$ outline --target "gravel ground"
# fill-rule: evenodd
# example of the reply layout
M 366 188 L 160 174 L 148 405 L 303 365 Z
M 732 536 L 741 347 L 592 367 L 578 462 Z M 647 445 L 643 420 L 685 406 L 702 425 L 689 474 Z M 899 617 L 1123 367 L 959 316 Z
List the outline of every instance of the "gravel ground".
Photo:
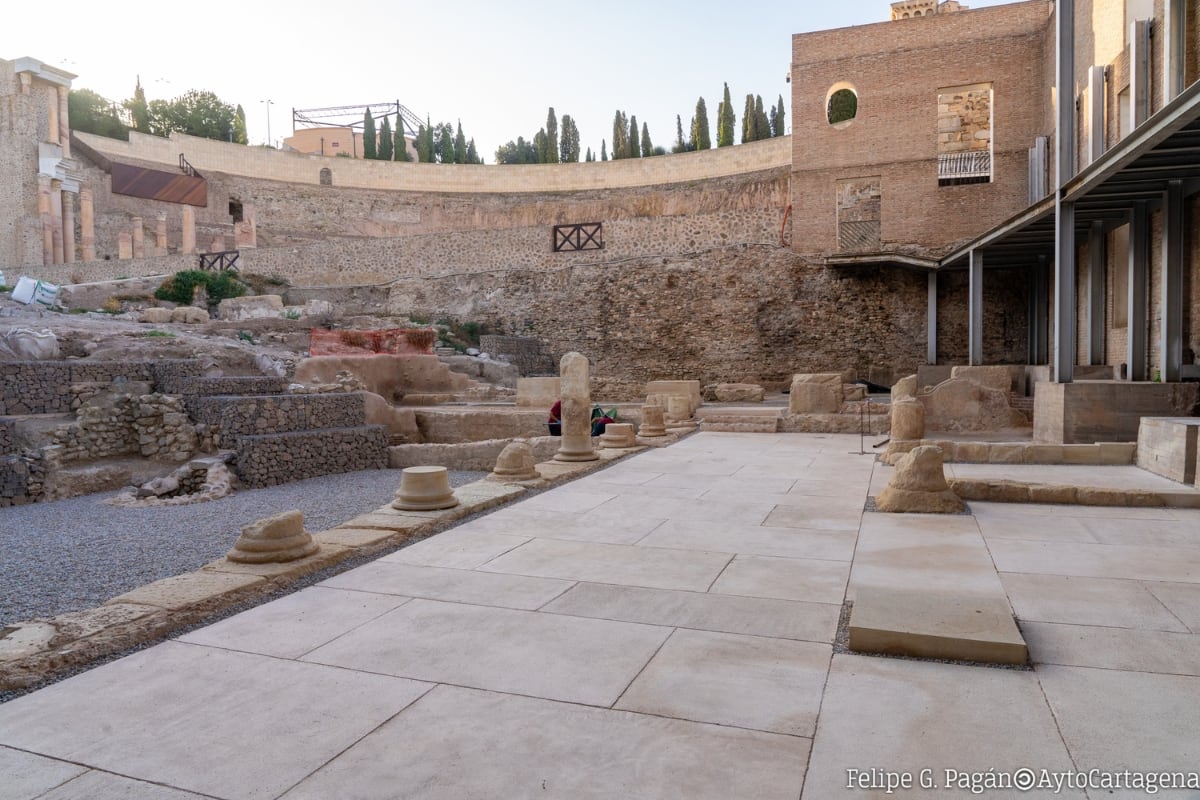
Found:
M 306 529 L 313 532 L 325 530 L 392 501 L 402 470 L 386 469 L 331 475 L 263 489 L 243 490 L 217 500 L 179 507 L 143 508 L 112 507 L 101 502 L 116 492 L 0 509 L 0 625 L 96 607 L 112 597 L 160 579 L 192 571 L 224 555 L 232 547 L 245 524 L 284 511 L 298 508 L 304 513 Z M 456 487 L 482 478 L 486 473 L 451 471 L 451 483 Z

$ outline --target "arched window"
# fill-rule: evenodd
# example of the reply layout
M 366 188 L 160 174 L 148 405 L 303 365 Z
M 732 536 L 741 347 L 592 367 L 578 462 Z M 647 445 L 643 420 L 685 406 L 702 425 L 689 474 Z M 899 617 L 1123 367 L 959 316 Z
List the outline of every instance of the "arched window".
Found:
M 830 88 L 827 94 L 826 109 L 828 123 L 832 126 L 840 128 L 848 126 L 857 115 L 858 101 L 858 94 L 850 83 L 840 82 Z

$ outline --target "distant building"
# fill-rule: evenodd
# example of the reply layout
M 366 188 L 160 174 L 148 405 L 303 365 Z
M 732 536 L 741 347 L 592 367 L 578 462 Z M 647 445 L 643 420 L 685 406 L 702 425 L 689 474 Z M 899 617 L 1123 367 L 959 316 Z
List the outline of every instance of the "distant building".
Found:
M 896 20 L 950 13 L 964 10 L 968 10 L 968 6 L 963 5 L 955 0 L 943 0 L 939 2 L 935 0 L 904 0 L 891 4 L 891 20 Z

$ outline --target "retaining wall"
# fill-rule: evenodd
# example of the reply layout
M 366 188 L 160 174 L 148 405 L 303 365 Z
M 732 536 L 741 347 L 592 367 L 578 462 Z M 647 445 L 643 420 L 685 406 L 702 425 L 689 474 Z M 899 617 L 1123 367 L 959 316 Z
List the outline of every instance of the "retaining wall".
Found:
M 383 426 L 365 426 L 237 437 L 235 449 L 236 473 L 246 486 L 252 488 L 274 485 L 330 474 L 388 467 L 387 435 Z

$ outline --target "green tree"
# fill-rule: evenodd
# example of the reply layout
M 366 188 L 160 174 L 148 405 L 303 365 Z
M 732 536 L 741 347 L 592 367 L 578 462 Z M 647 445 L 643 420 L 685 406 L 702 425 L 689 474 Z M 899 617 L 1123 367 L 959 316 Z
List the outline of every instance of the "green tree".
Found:
M 695 115 L 692 127 L 692 140 L 695 150 L 704 150 L 711 149 L 711 142 L 709 124 L 704 98 L 700 97 L 697 102 Z
M 842 89 L 835 92 L 830 96 L 827 107 L 827 118 L 830 125 L 853 119 L 857 113 L 857 96 L 851 89 Z
M 410 162 L 412 158 L 408 150 L 404 129 L 404 122 L 402 117 L 398 116 L 397 121 L 396 128 L 393 135 L 393 154 L 394 160 L 404 162 Z
M 457 162 L 454 129 L 449 123 L 442 123 L 437 126 L 437 134 L 435 146 L 438 159 L 442 164 L 453 164 Z
M 474 138 L 472 137 L 467 144 L 466 157 L 465 161 L 469 164 L 483 164 L 482 160 L 478 154 Z
M 131 128 L 143 133 L 149 133 L 150 129 L 149 109 L 144 90 L 140 82 L 140 76 L 138 76 L 135 87 L 134 96 L 124 103 L 125 108 L 130 112 Z
M 647 124 L 643 121 L 641 136 L 641 153 L 642 157 L 649 157 L 656 154 L 654 146 L 652 144 L 648 130 Z
M 639 158 L 642 154 L 639 133 L 636 116 L 631 116 L 629 122 L 629 157 L 634 158 Z
M 547 148 L 547 135 L 545 129 L 541 128 L 535 135 L 533 141 L 533 145 L 536 155 L 536 163 L 545 163 Z
M 602 142 L 600 154 L 600 161 L 605 162 L 609 161 L 608 156 L 606 149 L 605 141 L 602 138 Z
M 764 110 L 763 101 L 761 95 L 755 95 L 755 116 L 756 122 L 755 126 L 757 133 L 757 140 L 771 138 L 772 134 L 772 128 L 767 115 Z
M 455 149 L 455 158 L 454 163 L 467 163 L 467 144 L 460 120 L 458 120 L 457 127 L 454 139 Z
M 592 162 L 595 160 L 592 152 L 589 146 L 586 150 L 585 162 Z
M 561 121 L 561 130 L 559 144 L 559 160 L 563 163 L 574 163 L 579 161 L 580 153 L 579 133 L 574 120 L 570 115 L 564 114 Z
M 245 145 L 248 144 L 248 136 L 245 111 L 239 103 L 235 110 L 235 115 L 233 129 L 232 142 Z
M 629 130 L 627 118 L 623 111 L 617 110 L 614 115 L 613 128 L 613 144 L 611 150 L 611 155 L 613 160 L 623 159 L 629 157 Z
M 378 139 L 377 158 L 380 160 L 389 161 L 393 160 L 394 150 L 394 141 L 389 117 L 385 116 L 380 126 Z
M 497 164 L 531 164 L 538 163 L 539 154 L 533 142 L 528 142 L 519 136 L 516 142 L 510 141 L 496 150 L 495 156 Z
M 781 94 L 778 99 L 777 107 L 773 111 L 771 123 L 772 127 L 773 136 L 777 137 L 786 135 L 786 115 L 784 101 Z
M 228 141 L 232 138 L 236 122 L 236 107 L 223 101 L 213 93 L 206 91 L 191 90 L 172 101 L 156 100 L 148 102 L 149 132 L 155 135 L 166 136 L 174 131 L 194 136 L 224 141 Z
M 690 149 L 686 141 L 684 140 L 682 124 L 680 115 L 677 115 L 677 137 L 671 151 L 673 153 L 679 153 L 686 152 Z
M 732 106 L 729 88 L 725 82 L 723 97 L 718 113 L 718 147 L 732 146 L 734 142 L 734 135 L 735 117 Z
M 559 125 L 554 107 L 549 107 L 545 129 L 544 150 L 541 154 L 541 163 L 559 163 Z
M 117 139 L 128 140 L 129 129 L 120 120 L 116 104 L 89 89 L 70 90 L 68 98 L 68 111 L 71 129 Z
M 743 117 L 741 142 L 744 143 L 754 141 L 758 138 L 756 127 L 757 119 L 754 112 L 755 108 L 754 103 L 754 95 L 749 93 L 746 97 Z
M 374 119 L 369 108 L 364 111 L 363 130 L 363 157 L 366 159 L 376 159 L 378 156 L 378 141 L 375 123 Z

